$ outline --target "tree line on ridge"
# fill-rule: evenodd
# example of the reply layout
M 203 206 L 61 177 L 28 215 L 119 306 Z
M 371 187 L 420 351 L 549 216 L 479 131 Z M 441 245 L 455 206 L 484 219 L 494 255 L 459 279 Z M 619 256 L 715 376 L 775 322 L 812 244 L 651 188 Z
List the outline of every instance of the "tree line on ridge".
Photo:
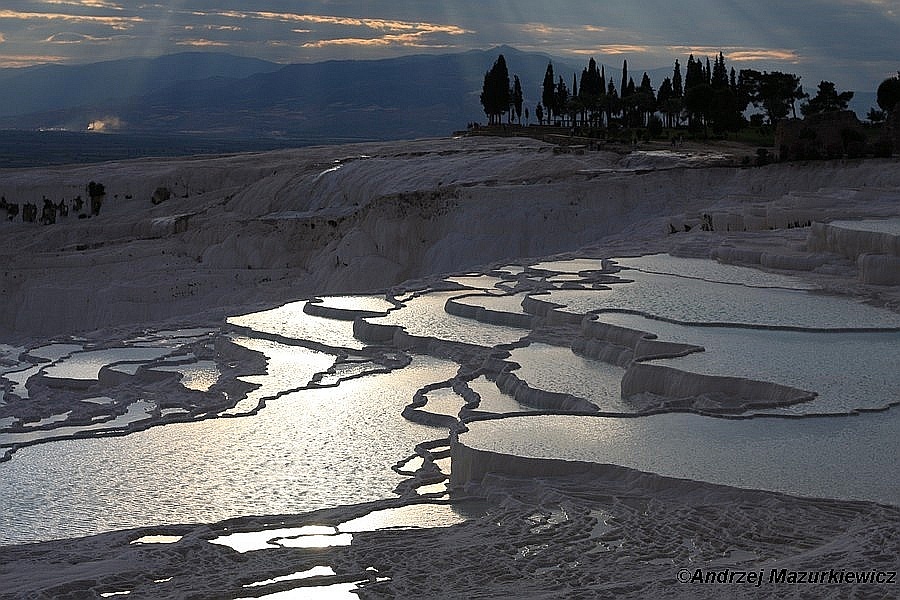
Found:
M 740 130 L 749 125 L 762 125 L 764 117 L 770 125 L 788 116 L 797 117 L 797 103 L 804 100 L 799 109 L 804 116 L 847 109 L 854 92 L 839 92 L 833 82 L 821 81 L 814 96 L 805 93 L 800 83 L 801 76 L 789 73 L 727 68 L 721 51 L 711 65 L 708 56 L 704 62 L 690 55 L 683 76 L 681 63 L 675 60 L 672 76 L 665 79 L 656 90 L 645 71 L 638 85 L 629 74 L 627 60 L 623 62 L 622 75 L 619 86 L 592 57 L 579 78 L 574 73 L 569 87 L 563 77 L 554 73 L 552 61 L 548 64 L 541 87 L 540 101 L 534 109 L 534 118 L 541 124 L 587 129 L 645 128 L 655 137 L 665 128 L 683 128 L 706 135 Z M 509 123 L 522 121 L 524 103 L 521 82 L 516 74 L 510 86 L 509 71 L 504 57 L 501 53 L 484 77 L 481 102 L 490 125 L 502 123 L 504 115 Z M 900 100 L 900 72 L 897 77 L 885 79 L 876 91 L 879 109 L 871 108 L 867 118 L 874 124 L 885 120 Z M 752 105 L 757 111 L 748 120 L 744 114 Z M 530 121 L 529 109 L 524 107 L 525 121 Z

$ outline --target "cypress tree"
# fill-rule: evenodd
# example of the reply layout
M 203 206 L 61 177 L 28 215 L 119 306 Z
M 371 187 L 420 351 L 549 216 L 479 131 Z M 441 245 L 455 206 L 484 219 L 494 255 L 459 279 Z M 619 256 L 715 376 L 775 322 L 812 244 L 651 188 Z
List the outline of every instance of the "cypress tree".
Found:
M 618 114 L 619 110 L 619 97 L 614 84 L 612 77 L 610 77 L 604 100 L 605 107 L 607 118 L 607 124 L 609 125 L 614 114 Z
M 508 70 L 504 56 L 500 54 L 491 69 L 485 74 L 483 88 L 480 99 L 484 110 L 489 119 L 489 124 L 499 123 L 502 115 L 509 110 L 511 102 Z
M 562 76 L 559 76 L 554 100 L 558 117 L 559 115 L 564 117 L 565 109 L 569 99 L 569 92 L 563 79 Z
M 542 100 L 547 117 L 548 125 L 552 120 L 552 115 L 557 112 L 555 101 L 556 96 L 555 91 L 555 78 L 553 70 L 552 62 L 549 62 L 544 77 L 542 87 Z
M 516 117 L 521 126 L 521 120 L 523 104 L 523 93 L 519 77 L 515 74 L 512 92 L 512 102 Z
M 723 54 L 721 51 L 715 61 L 711 77 L 711 84 L 714 89 L 719 89 L 728 87 L 728 75 Z
M 672 128 L 672 121 L 671 102 L 673 98 L 673 91 L 671 79 L 667 77 L 663 81 L 657 93 L 657 99 L 656 106 L 657 110 L 665 115 L 665 127 Z
M 684 92 L 681 69 L 678 59 L 676 58 L 673 72 L 672 83 L 672 92 L 674 97 L 679 98 L 683 96 Z

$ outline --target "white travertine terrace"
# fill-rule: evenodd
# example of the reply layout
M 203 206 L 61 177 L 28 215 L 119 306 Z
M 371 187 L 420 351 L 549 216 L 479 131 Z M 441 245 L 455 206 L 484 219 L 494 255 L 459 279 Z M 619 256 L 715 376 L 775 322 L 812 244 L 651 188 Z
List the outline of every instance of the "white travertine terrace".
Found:
M 0 504 L 0 591 L 16 596 L 253 597 L 360 591 L 390 597 L 518 596 L 715 597 L 722 589 L 678 586 L 674 574 L 683 564 L 733 568 L 869 569 L 874 556 L 900 555 L 896 482 L 883 474 L 896 464 L 897 408 L 900 293 L 896 247 L 900 174 L 895 160 L 734 168 L 725 157 L 685 153 L 554 153 L 550 146 L 529 140 L 483 138 L 316 148 L 242 156 L 138 161 L 4 172 L 0 192 L 19 201 L 82 193 L 85 181 L 103 181 L 110 195 L 99 216 L 42 227 L 0 222 L 5 247 L 0 325 Z M 148 198 L 161 185 L 178 192 L 156 206 Z M 847 588 L 816 588 L 817 597 L 845 597 Z M 70 366 L 90 363 L 91 371 L 63 378 Z M 221 541 L 251 540 L 236 550 Z

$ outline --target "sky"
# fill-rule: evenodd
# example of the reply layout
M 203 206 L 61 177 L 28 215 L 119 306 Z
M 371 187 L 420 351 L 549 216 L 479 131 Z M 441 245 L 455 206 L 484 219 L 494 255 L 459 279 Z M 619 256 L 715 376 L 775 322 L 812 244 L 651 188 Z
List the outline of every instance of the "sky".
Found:
M 676 2 L 657 0 L 473 0 L 451 1 L 429 0 L 306 1 L 276 0 L 3 0 L 0 10 L 0 67 L 18 67 L 44 63 L 83 63 L 138 56 L 151 56 L 188 51 L 218 51 L 284 63 L 309 62 L 332 59 L 371 59 L 426 52 L 439 53 L 491 48 L 503 44 L 565 58 L 594 58 L 600 63 L 618 65 L 627 58 L 630 71 L 671 66 L 677 57 L 683 66 L 689 54 L 712 57 L 723 51 L 728 67 L 786 71 L 801 75 L 805 89 L 813 89 L 821 79 L 835 82 L 839 90 L 874 91 L 880 82 L 900 70 L 900 0 L 683 0 Z

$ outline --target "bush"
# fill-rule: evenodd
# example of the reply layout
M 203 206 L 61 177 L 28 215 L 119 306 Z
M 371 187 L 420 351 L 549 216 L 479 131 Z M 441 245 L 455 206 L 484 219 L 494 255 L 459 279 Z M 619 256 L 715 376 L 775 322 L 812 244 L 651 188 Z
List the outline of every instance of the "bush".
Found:
M 871 149 L 875 157 L 880 158 L 890 158 L 893 153 L 893 145 L 890 139 L 883 138 L 872 144 Z
M 649 118 L 648 124 L 648 132 L 650 136 L 654 138 L 658 138 L 662 135 L 663 129 L 663 123 L 660 117 L 654 115 Z

